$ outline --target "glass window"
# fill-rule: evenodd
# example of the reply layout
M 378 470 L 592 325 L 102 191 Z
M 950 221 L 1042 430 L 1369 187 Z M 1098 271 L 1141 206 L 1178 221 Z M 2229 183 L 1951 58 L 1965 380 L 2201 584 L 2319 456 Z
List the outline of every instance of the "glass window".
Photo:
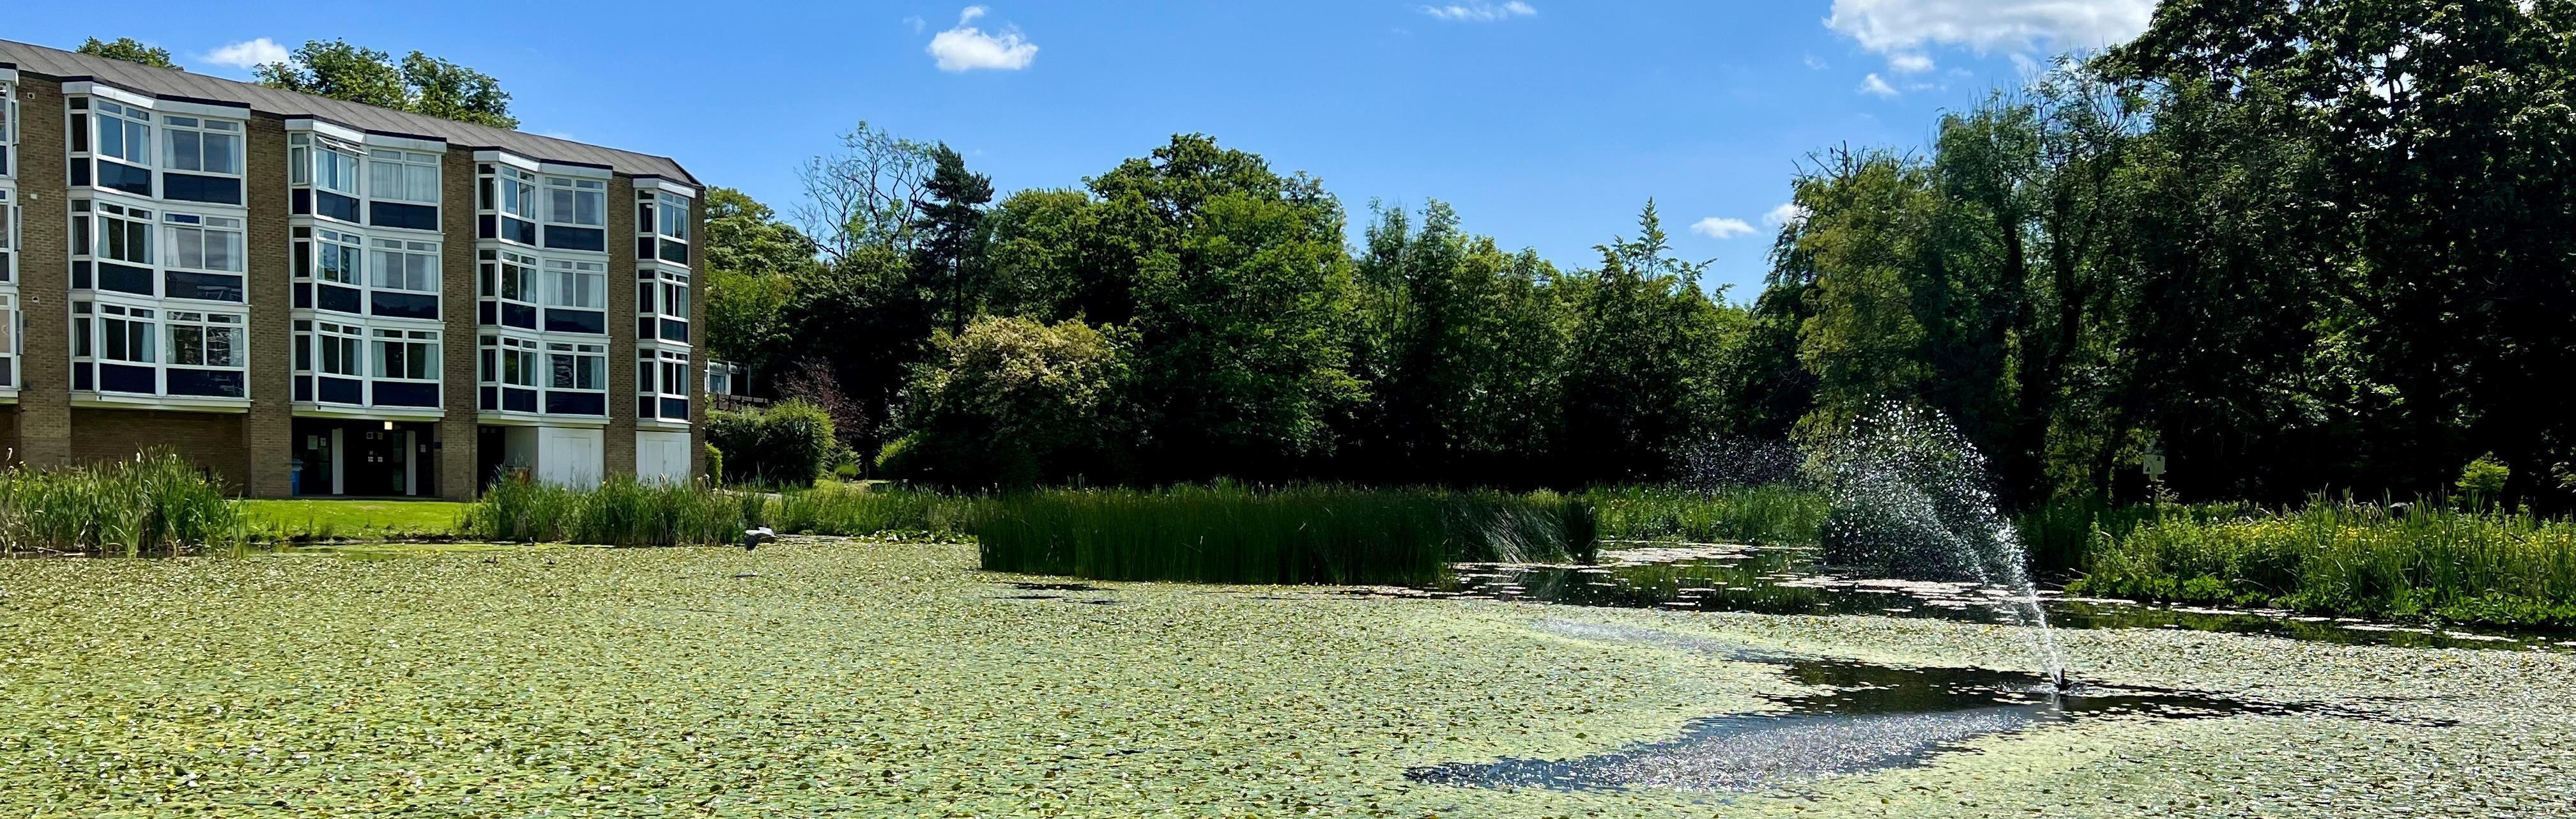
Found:
M 660 236 L 684 242 L 689 239 L 690 202 L 676 193 L 660 192 L 657 212 L 658 232 Z
M 549 344 L 548 348 L 549 388 L 592 391 L 605 390 L 605 345 Z
M 171 170 L 212 174 L 237 175 L 242 172 L 241 124 L 233 121 L 177 116 L 164 117 L 163 126 L 167 148 L 167 168 Z
M 111 305 L 99 305 L 101 331 L 100 336 L 99 359 L 136 364 L 151 364 L 157 362 L 157 324 L 154 310 Z
M 363 375 L 361 349 L 364 339 L 360 328 L 326 322 L 315 322 L 320 370 L 323 374 L 347 377 L 359 377 Z
M 164 213 L 166 265 L 185 269 L 227 272 L 244 272 L 242 221 L 238 219 L 173 213 Z
M 597 227 L 605 227 L 605 197 L 606 185 L 604 181 L 563 177 L 546 177 L 548 208 L 546 218 L 550 223 Z
M 505 251 L 497 252 L 486 250 L 481 253 L 484 259 L 483 296 L 532 304 L 537 301 L 537 282 L 536 261 L 533 257 Z
M 173 365 L 215 368 L 240 368 L 245 366 L 245 339 L 244 316 L 228 314 L 210 314 L 191 312 L 170 312 L 168 316 L 170 347 L 169 363 Z
M 420 292 L 436 292 L 438 288 L 438 243 L 395 239 L 376 239 L 372 253 L 373 284 L 376 288 Z
M 316 229 L 314 246 L 316 276 L 324 281 L 353 287 L 362 284 L 362 255 L 365 251 L 358 235 L 326 229 Z
M 430 331 L 407 331 L 380 329 L 375 331 L 374 349 L 376 378 L 424 381 L 437 380 L 437 333 Z
M 152 112 L 127 107 L 105 99 L 96 99 L 93 107 L 97 132 L 97 154 L 141 166 L 149 166 L 151 154 L 149 122 Z
M 359 194 L 359 175 L 360 159 L 356 152 L 325 144 L 317 146 L 314 152 L 313 185 L 322 189 L 354 197 Z
M 536 221 L 536 199 L 533 174 L 518 169 L 505 167 L 500 169 L 499 187 L 502 201 L 500 212 L 530 221 Z
M 102 259 L 147 266 L 154 264 L 151 248 L 153 211 L 99 202 L 95 207 L 98 223 L 94 232 L 95 240 L 94 255 Z
M 537 361 L 538 352 L 536 343 L 516 338 L 483 336 L 480 340 L 483 353 L 481 379 L 482 383 L 535 388 L 539 369 Z
M 545 262 L 547 277 L 547 302 L 548 306 L 589 309 L 605 309 L 605 264 L 548 258 Z
M 440 200 L 438 156 L 430 154 L 392 150 L 376 150 L 369 154 L 368 196 L 375 199 L 428 204 L 438 204 Z

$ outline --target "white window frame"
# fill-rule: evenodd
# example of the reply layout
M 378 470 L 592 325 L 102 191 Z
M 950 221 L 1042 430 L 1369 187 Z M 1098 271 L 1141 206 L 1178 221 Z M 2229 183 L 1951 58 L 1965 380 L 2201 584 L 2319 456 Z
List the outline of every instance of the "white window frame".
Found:
M 509 216 L 534 224 L 539 222 L 536 175 L 523 169 L 505 165 L 498 165 L 494 177 L 495 194 L 499 201 L 494 204 L 493 212 Z
M 440 291 L 441 265 L 440 245 L 437 241 L 378 237 L 372 240 L 368 252 L 368 266 L 373 272 L 368 281 L 368 287 L 378 290 L 435 295 Z M 412 270 L 416 263 L 425 269 Z
M 441 204 L 440 171 L 440 158 L 434 154 L 379 148 L 368 152 L 366 169 L 368 197 L 374 200 L 437 206 Z M 387 180 L 380 175 L 380 171 L 391 171 L 394 178 Z
M 313 229 L 311 250 L 315 255 L 312 266 L 314 280 L 352 288 L 364 287 L 367 281 L 365 260 L 369 250 L 362 234 L 317 225 Z M 325 258 L 341 261 L 336 275 L 333 267 L 325 264 Z
M 0 377 L 6 377 L 6 383 L 0 383 L 0 391 L 13 392 L 22 386 L 20 380 L 23 337 L 23 317 L 18 308 L 17 296 L 14 292 L 0 291 L 0 322 L 5 322 L 5 326 L 0 326 Z
M 118 103 L 101 97 L 90 97 L 89 114 L 92 118 L 90 154 L 98 158 L 115 160 L 123 164 L 146 169 L 156 167 L 152 136 L 152 112 Z M 107 135 L 112 125 L 116 130 L 120 153 L 108 151 Z
M 542 295 L 545 307 L 586 310 L 605 310 L 607 305 L 606 278 L 606 263 L 547 257 L 542 260 L 544 273 Z M 587 304 L 582 299 L 589 296 Z
M 173 310 L 164 312 L 162 323 L 166 347 L 165 366 L 215 370 L 243 370 L 247 368 L 248 327 L 245 314 L 218 311 Z M 198 339 L 197 363 L 183 361 L 182 338 L 191 334 Z M 228 360 L 218 363 L 210 360 L 217 347 L 213 340 L 219 336 L 228 336 Z
M 652 332 L 648 337 L 640 333 L 638 340 L 688 346 L 689 342 L 663 339 L 659 322 L 664 319 L 676 320 L 686 325 L 691 323 L 687 305 L 673 313 L 671 304 L 675 292 L 683 303 L 693 301 L 691 273 L 686 269 L 649 263 L 639 268 L 636 305 L 638 318 L 653 319 Z
M 134 366 L 159 366 L 160 342 L 159 328 L 161 323 L 158 308 L 144 307 L 97 301 L 94 308 L 97 312 L 97 342 L 94 358 L 100 362 Z M 111 328 L 121 324 L 124 332 L 112 333 Z M 134 331 L 138 323 L 143 328 L 139 338 Z M 123 357 L 119 357 L 115 351 L 123 348 Z
M 140 208 L 102 200 L 89 200 L 90 237 L 94 246 L 88 249 L 91 257 L 98 260 L 148 268 L 156 266 L 158 261 L 153 254 L 154 234 L 158 231 L 157 210 Z M 116 232 L 124 245 L 125 255 L 111 255 L 110 220 L 121 226 Z M 141 241 L 141 248 L 134 247 L 138 235 Z
M 315 320 L 313 327 L 313 339 L 315 346 L 311 371 L 320 376 L 354 379 L 367 378 L 367 336 L 363 327 L 342 322 Z M 336 371 L 333 367 L 335 357 L 342 368 Z
M 482 290 L 479 297 L 538 307 L 543 297 L 542 275 L 540 261 L 534 255 L 512 251 L 486 248 L 480 252 L 482 265 L 489 265 L 488 276 L 478 274 L 478 288 Z M 513 267 L 519 271 L 517 293 L 509 286 L 512 278 L 508 273 Z
M 389 328 L 375 328 L 369 341 L 370 360 L 377 380 L 417 383 L 439 383 L 443 362 L 440 356 L 438 331 Z M 426 375 L 414 376 L 408 374 L 409 366 L 419 364 Z M 394 358 L 395 349 L 401 350 L 399 366 Z
M 482 386 L 511 387 L 534 390 L 539 389 L 542 344 L 533 340 L 510 335 L 484 334 L 479 337 L 477 372 L 478 384 Z M 513 361 L 519 364 L 520 381 L 510 380 Z
M 290 179 L 295 184 L 309 184 L 318 191 L 326 191 L 355 198 L 362 198 L 362 180 L 365 174 L 363 149 L 345 145 L 329 140 L 316 138 L 311 140 L 310 176 L 303 179 Z M 303 162 L 291 162 L 290 165 L 303 166 Z
M 549 342 L 545 346 L 545 356 L 546 390 L 550 392 L 572 392 L 605 393 L 608 389 L 608 374 L 606 365 L 607 345 L 598 343 Z M 568 374 L 574 382 L 572 386 L 560 386 L 557 381 Z M 593 383 L 590 387 L 579 385 L 584 376 L 589 376 Z M 563 369 L 566 359 L 570 360 L 570 371 Z
M 164 113 L 160 124 L 164 147 L 162 170 L 200 175 L 239 178 L 244 175 L 244 126 L 240 121 Z M 227 169 L 204 169 L 205 145 L 210 142 L 229 142 L 231 166 Z M 182 166 L 181 139 L 183 135 L 191 136 L 197 144 L 196 163 L 201 167 L 193 168 Z
M 606 224 L 606 202 L 607 182 L 603 180 L 577 177 L 548 175 L 544 177 L 544 224 L 588 228 L 604 228 Z M 584 202 L 589 205 L 592 221 L 581 221 Z M 568 204 L 572 213 L 562 212 Z
M 17 282 L 18 230 L 21 221 L 13 190 L 7 187 L 0 187 L 0 286 L 13 285 Z
M 164 211 L 162 215 L 162 229 L 163 267 L 174 270 L 239 275 L 246 274 L 246 229 L 244 220 L 238 217 Z M 205 251 L 206 240 L 219 236 L 225 238 L 228 267 L 202 263 L 210 257 Z M 198 239 L 200 264 L 190 264 L 185 256 L 187 246 L 186 237 L 193 233 Z
M 20 115 L 17 91 L 14 83 L 0 82 L 0 179 L 12 178 L 18 173 L 15 152 Z
M 649 401 L 653 412 L 650 416 L 639 412 L 640 420 L 656 420 L 668 423 L 688 423 L 688 418 L 660 418 L 661 399 L 670 398 L 690 400 L 695 397 L 688 392 L 693 382 L 688 373 L 692 355 L 687 351 L 644 346 L 637 349 L 637 382 L 639 405 Z

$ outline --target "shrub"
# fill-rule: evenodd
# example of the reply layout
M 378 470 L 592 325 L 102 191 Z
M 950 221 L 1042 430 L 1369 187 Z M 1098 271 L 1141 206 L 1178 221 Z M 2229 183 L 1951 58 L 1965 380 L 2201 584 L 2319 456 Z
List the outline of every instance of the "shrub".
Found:
M 2472 503 L 2487 503 L 2500 498 L 2510 480 L 2511 472 L 2509 466 L 2497 459 L 2493 453 L 2487 453 L 2467 464 L 2456 484 L 2460 491 L 2470 497 Z
M 705 444 L 706 463 L 706 474 L 720 480 L 724 474 L 724 454 L 721 448 L 713 443 Z
M 906 426 L 912 432 L 883 448 L 878 465 L 890 476 L 947 486 L 1025 488 L 1045 483 L 1061 483 L 1100 469 L 1100 442 L 1111 438 L 1109 404 L 1123 363 L 1115 340 L 1076 319 L 1047 325 L 1021 317 L 976 319 L 957 335 L 939 334 L 931 361 L 916 371 L 907 392 Z
M 774 486 L 807 486 L 815 481 L 838 446 L 831 417 L 820 407 L 802 400 L 789 400 L 765 409 L 709 412 L 708 433 L 710 444 L 725 454 L 722 477 L 728 483 L 755 483 Z
M 236 549 L 248 539 L 248 528 L 237 508 L 216 483 L 195 466 L 174 453 L 158 450 L 104 465 L 38 469 L 18 467 L 0 471 L 0 552 L 35 551 L 136 555 L 181 553 L 192 549 Z

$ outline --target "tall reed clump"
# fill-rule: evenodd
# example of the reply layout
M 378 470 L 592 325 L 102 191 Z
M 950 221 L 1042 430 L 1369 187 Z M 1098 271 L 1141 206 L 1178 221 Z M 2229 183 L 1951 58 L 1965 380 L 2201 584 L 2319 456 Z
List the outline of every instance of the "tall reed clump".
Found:
M 249 529 L 237 508 L 214 480 L 174 453 L 156 450 L 131 459 L 102 465 L 36 469 L 20 467 L 0 471 L 0 552 L 36 552 L 128 555 L 175 555 L 190 551 L 236 551 L 249 537 Z
M 854 536 L 891 532 L 958 534 L 965 532 L 974 498 L 890 488 L 856 486 L 848 484 L 827 484 L 808 490 L 791 490 L 781 494 L 768 523 L 779 531 L 806 534 Z
M 1075 576 L 1096 579 L 1282 584 L 1410 584 L 1436 581 L 1454 561 L 1587 560 L 1594 556 L 1593 517 L 1585 502 L 1548 493 L 1531 495 L 1437 490 L 1374 490 L 1311 486 L 1265 492 L 1231 484 L 1150 491 L 1118 490 L 1048 491 L 990 499 L 976 506 L 972 523 L 986 570 Z
M 619 546 L 661 546 L 735 543 L 745 527 L 746 512 L 759 504 L 718 490 L 702 482 L 648 483 L 621 476 L 590 489 L 572 489 L 554 485 L 516 480 L 496 483 L 477 502 L 467 508 L 461 527 L 465 536 L 486 540 L 516 542 L 565 542 Z
M 2123 537 L 2097 527 L 2085 577 L 2068 586 L 2071 593 L 2177 601 L 2279 606 L 2304 611 L 2375 617 L 2429 617 L 2458 622 L 2516 626 L 2576 627 L 2576 522 L 2540 518 L 2523 512 L 2465 511 L 2424 503 L 2396 511 L 2375 505 L 2318 500 L 2300 509 L 2280 512 L 2253 511 L 2227 520 L 2173 514 L 2141 523 Z
M 2062 575 L 2081 569 L 2095 544 L 2097 531 L 2115 541 L 2124 539 L 2142 524 L 2173 518 L 2205 523 L 2241 519 L 2257 510 L 2244 503 L 2177 504 L 2173 503 L 2115 505 L 2097 496 L 2054 499 L 2020 516 L 2013 522 L 2030 555 L 2036 571 L 2051 575 Z
M 1823 493 L 1789 483 L 1730 487 L 1709 490 L 1640 486 L 1605 487 L 1589 490 L 1581 497 L 1598 511 L 1602 538 L 1615 541 L 1668 541 L 1776 546 L 1814 545 L 1818 541 L 1828 505 Z

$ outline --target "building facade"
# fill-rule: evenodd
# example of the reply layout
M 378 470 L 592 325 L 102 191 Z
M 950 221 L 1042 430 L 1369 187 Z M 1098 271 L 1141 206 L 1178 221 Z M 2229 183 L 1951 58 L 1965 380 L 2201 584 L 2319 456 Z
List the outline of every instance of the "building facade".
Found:
M 697 181 L 671 160 L 0 40 L 0 419 L 0 442 L 11 462 L 38 466 L 123 459 L 151 447 L 173 448 L 248 497 L 474 497 L 489 481 L 510 476 L 585 486 L 617 474 L 680 481 L 704 473 L 703 412 L 693 289 L 702 214 Z

